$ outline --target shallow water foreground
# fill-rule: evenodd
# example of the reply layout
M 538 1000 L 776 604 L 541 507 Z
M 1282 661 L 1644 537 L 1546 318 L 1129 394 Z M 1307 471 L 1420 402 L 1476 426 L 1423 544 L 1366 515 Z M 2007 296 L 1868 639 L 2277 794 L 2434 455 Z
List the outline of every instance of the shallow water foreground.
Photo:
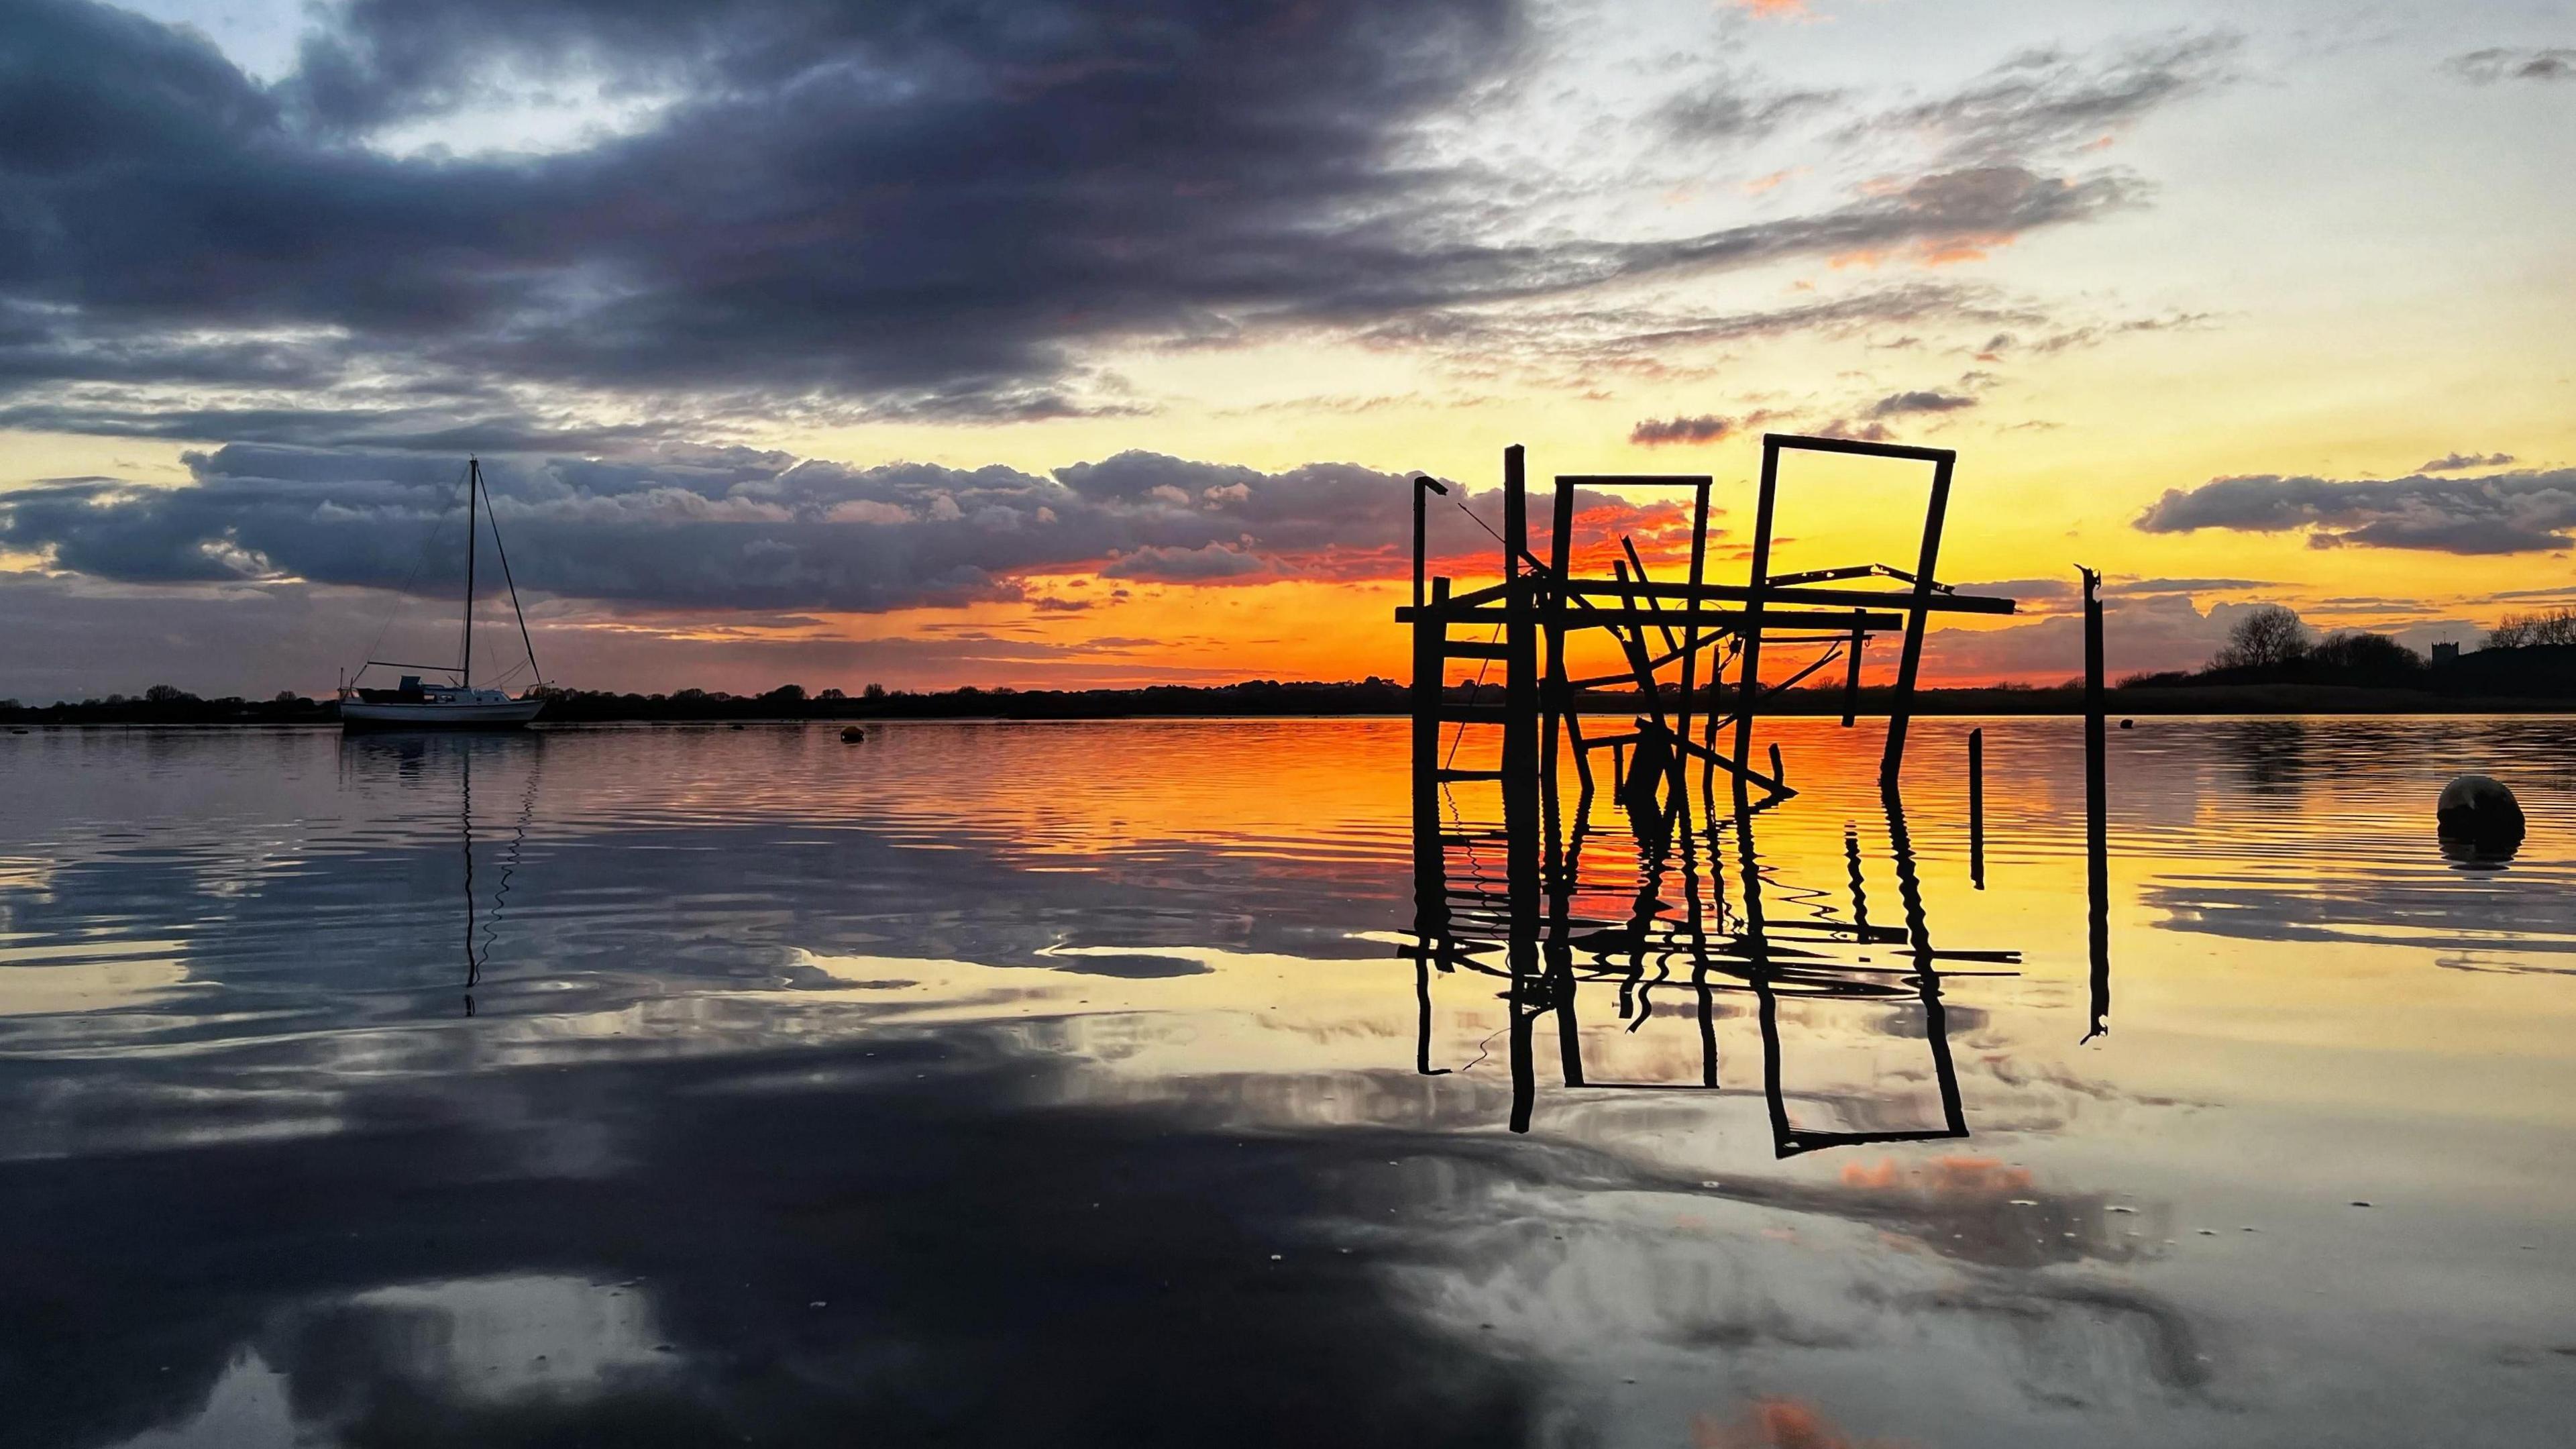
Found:
M 0 1441 L 42 1445 L 711 1443 L 1851 1445 L 2563 1445 L 2576 1406 L 2576 732 L 2557 720 L 2152 721 L 2111 735 L 2107 977 L 2096 980 L 2076 721 L 1988 721 L 1983 888 L 1972 879 L 1962 721 L 1923 722 L 1896 807 L 1875 790 L 1876 730 L 1781 722 L 1794 801 L 1704 837 L 1661 869 L 1612 804 L 1592 810 L 1593 917 L 1652 916 L 1743 936 L 1747 855 L 1780 976 L 1702 971 L 1595 930 L 1582 982 L 1516 1035 L 1504 981 L 1417 960 L 1405 724 L 1373 721 L 890 725 L 851 747 L 831 728 L 577 730 L 475 740 L 87 730 L 0 737 Z M 2461 770 L 2494 773 L 2519 792 L 2531 834 L 2501 869 L 2449 860 L 2433 839 L 2433 797 Z M 1489 804 L 1458 787 L 1459 834 Z

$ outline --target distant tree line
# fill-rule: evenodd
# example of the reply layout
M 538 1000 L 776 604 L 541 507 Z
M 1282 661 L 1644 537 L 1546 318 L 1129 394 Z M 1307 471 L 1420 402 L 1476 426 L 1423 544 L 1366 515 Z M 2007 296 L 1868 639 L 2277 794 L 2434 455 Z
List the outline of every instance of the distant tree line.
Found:
M 2486 635 L 2484 647 L 2438 666 L 2387 635 L 2346 629 L 2319 636 L 2288 607 L 2264 604 L 2243 613 L 2203 670 L 2134 674 L 2119 681 L 2119 708 L 2138 711 L 2372 707 L 2356 690 L 2405 691 L 2405 702 L 2451 700 L 2460 708 L 2576 700 L 2576 607 L 2508 616 Z M 1373 676 L 1357 682 L 1248 681 L 1220 686 L 1155 685 L 1136 688 L 1063 690 L 998 687 L 915 692 L 869 683 L 858 694 L 788 684 L 750 695 L 695 688 L 655 694 L 549 688 L 543 721 L 553 723 L 992 718 L 1025 720 L 1169 716 L 1407 715 L 1413 694 L 1405 683 Z M 336 704 L 284 691 L 266 700 L 207 698 L 161 683 L 135 696 L 117 694 L 37 706 L 0 698 L 0 725 L 16 728 L 116 725 L 327 725 L 337 722 Z M 1914 705 L 1923 714 L 2064 714 L 2080 710 L 2081 690 L 2072 684 L 1923 690 Z M 1767 713 L 1840 714 L 1844 692 L 1837 686 L 1798 688 L 1768 699 Z M 1636 705 L 1623 691 L 1586 691 L 1579 706 L 1587 713 L 1618 714 Z M 1861 714 L 1885 714 L 1893 692 L 1875 685 L 1861 690 L 1853 704 Z M 1501 702 L 1501 684 L 1448 686 L 1452 700 Z M 1695 710 L 1723 709 L 1731 690 L 1705 685 L 1693 695 Z M 2294 697 L 2305 686 L 2335 686 L 2343 697 Z
M 2119 681 L 2123 688 L 2261 684 L 2309 684 L 2558 698 L 2576 694 L 2576 609 L 2561 608 L 2530 614 L 2508 615 L 2486 635 L 2481 648 L 2438 666 L 2391 636 L 2360 630 L 2338 630 L 2320 637 L 2290 607 L 2266 603 L 2243 612 L 2230 627 L 2226 640 L 2201 670 L 2136 674 Z
M 205 698 L 166 684 L 156 684 L 135 696 L 115 694 L 41 706 L 23 705 L 15 699 L 0 699 L 0 721 L 13 726 L 107 724 L 176 725 L 221 724 L 300 725 L 336 723 L 335 704 L 283 691 L 264 701 L 235 696 Z
M 1129 689 L 1064 690 L 966 687 L 934 692 L 895 691 L 873 682 L 854 695 L 835 687 L 813 692 L 793 683 L 750 695 L 690 688 L 663 694 L 548 688 L 544 722 L 567 723 L 948 718 L 1066 719 L 1148 715 L 1383 715 L 1409 712 L 1411 692 L 1404 684 L 1372 676 L 1356 683 L 1256 680 L 1218 686 L 1160 685 Z M 322 725 L 337 722 L 335 703 L 284 692 L 265 702 L 236 697 L 204 698 L 168 685 L 154 685 L 139 696 L 119 694 L 38 706 L 0 698 L 0 724 L 21 728 L 97 725 Z

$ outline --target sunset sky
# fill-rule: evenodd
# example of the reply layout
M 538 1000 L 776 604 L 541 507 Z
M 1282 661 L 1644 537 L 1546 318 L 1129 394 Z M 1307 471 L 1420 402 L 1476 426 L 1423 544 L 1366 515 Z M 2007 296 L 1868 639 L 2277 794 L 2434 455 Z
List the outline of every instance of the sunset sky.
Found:
M 1763 430 L 1884 437 L 1960 450 L 1944 575 L 2022 597 L 2025 618 L 1934 636 L 1935 680 L 2059 679 L 2078 670 L 2073 563 L 2110 574 L 2113 670 L 2196 666 L 2245 604 L 2288 602 L 2315 624 L 2472 641 L 2502 614 L 2576 599 L 2576 3 L 1758 1 L 1279 0 L 1275 3 L 578 0 L 13 0 L 0 7 L 0 695 L 36 702 L 172 683 L 207 693 L 323 692 L 370 650 L 454 650 L 464 456 L 479 452 L 549 678 L 582 688 L 1034 686 L 1405 675 L 1406 477 L 1426 469 L 1488 497 L 1506 443 L 1527 444 L 1533 473 L 1712 473 L 1736 577 Z M 1780 528 L 1799 560 L 1909 562 L 1921 477 L 1849 467 L 1791 473 Z M 1462 578 L 1491 575 L 1490 540 L 1444 503 L 1434 541 Z M 1602 499 L 1593 532 L 1669 520 Z

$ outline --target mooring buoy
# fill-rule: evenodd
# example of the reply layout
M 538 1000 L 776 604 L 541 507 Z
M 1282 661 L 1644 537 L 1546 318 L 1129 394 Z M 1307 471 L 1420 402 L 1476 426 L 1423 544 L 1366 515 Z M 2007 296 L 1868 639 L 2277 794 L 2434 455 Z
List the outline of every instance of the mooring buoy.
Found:
M 2510 788 L 2483 774 L 2467 774 L 2454 778 L 2443 788 L 2437 802 L 2437 833 L 2446 853 L 2456 859 L 2490 862 L 2510 860 L 2525 836 L 2526 820 Z

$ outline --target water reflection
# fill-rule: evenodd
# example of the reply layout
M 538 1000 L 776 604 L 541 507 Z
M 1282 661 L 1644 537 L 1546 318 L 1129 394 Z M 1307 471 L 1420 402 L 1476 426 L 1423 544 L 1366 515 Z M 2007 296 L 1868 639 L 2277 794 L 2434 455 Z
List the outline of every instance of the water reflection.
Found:
M 1686 773 L 1644 752 L 1618 762 L 1610 801 L 1623 826 L 1605 837 L 1594 825 L 1595 791 L 1587 775 L 1571 807 L 1571 833 L 1559 841 L 1564 805 L 1521 823 L 1496 810 L 1470 826 L 1453 784 L 1439 783 L 1436 809 L 1415 814 L 1416 923 L 1402 955 L 1416 962 L 1416 1071 L 1437 1076 L 1453 1069 L 1433 1064 L 1435 971 L 1473 992 L 1500 981 L 1511 1088 L 1510 1130 L 1530 1131 L 1538 1086 L 1536 1040 L 1543 1025 L 1555 1039 L 1557 1080 L 1567 1088 L 1716 1091 L 1722 1087 L 1717 1024 L 1725 998 L 1753 998 L 1773 1150 L 1781 1158 L 1831 1148 L 1962 1138 L 1969 1135 L 1949 1038 L 1944 976 L 2014 974 L 2015 950 L 1935 948 L 1900 787 L 1883 785 L 1879 802 L 1903 925 L 1871 924 L 1857 828 L 1843 830 L 1849 909 L 1765 860 L 1757 845 L 1758 818 L 1779 801 L 1751 802 L 1739 788 L 1724 819 L 1708 778 L 1697 801 L 1708 826 L 1696 828 Z M 1889 1120 L 1904 1107 L 1856 1093 L 1791 1093 L 1780 1012 L 1783 997 L 1801 1002 L 1810 1019 L 1856 1008 L 1878 1034 L 1922 1041 L 1934 1104 L 1930 1120 L 1903 1126 Z M 1697 1081 L 1627 1079 L 1588 1068 L 1587 1054 L 1605 1044 L 1583 1019 L 1603 996 L 1619 1028 L 1606 1044 L 1616 1053 L 1657 1019 L 1657 989 L 1684 992 L 1678 1012 L 1696 1025 Z M 2094 1035 L 2107 1012 L 2108 942 L 2096 928 Z M 1834 1125 L 1798 1124 L 1792 1102 L 1828 1110 Z M 2105 840 L 2098 828 L 2088 839 L 2095 881 L 2102 881 Z M 1792 910 L 1776 915 L 1767 902 L 1775 892 Z M 1909 1086 L 1917 1074 L 1897 1069 L 1892 1080 Z M 1516 841 L 1516 826 L 1547 838 Z
M 2248 790 L 2228 749 L 2160 720 L 2112 737 L 2110 798 L 2088 799 L 2080 734 L 2056 721 L 1991 722 L 1982 848 L 1954 774 L 1964 731 L 1919 721 L 1909 793 L 1881 795 L 1871 749 L 1780 723 L 1802 795 L 1773 810 L 1659 788 L 1643 812 L 1567 797 L 1518 926 L 1510 855 L 1467 788 L 1427 843 L 1414 832 L 1400 723 L 891 728 L 854 753 L 825 732 L 595 731 L 508 742 L 42 735 L 0 741 L 0 1203 L 0 1388 L 12 1443 L 779 1442 L 1562 1444 L 1768 1443 L 1809 1431 L 1887 1442 L 2555 1443 L 2576 1251 L 2560 1229 L 2576 1094 L 2567 1047 L 2576 886 L 2563 860 L 2576 748 L 2535 724 L 2315 723 L 2296 810 Z M 2510 872 L 2456 873 L 2425 838 L 2432 790 L 2472 765 L 2515 784 L 2533 831 Z M 2120 1032 L 2078 1047 L 2117 953 Z M 1219 748 L 1257 754 L 1260 771 L 1206 771 Z

